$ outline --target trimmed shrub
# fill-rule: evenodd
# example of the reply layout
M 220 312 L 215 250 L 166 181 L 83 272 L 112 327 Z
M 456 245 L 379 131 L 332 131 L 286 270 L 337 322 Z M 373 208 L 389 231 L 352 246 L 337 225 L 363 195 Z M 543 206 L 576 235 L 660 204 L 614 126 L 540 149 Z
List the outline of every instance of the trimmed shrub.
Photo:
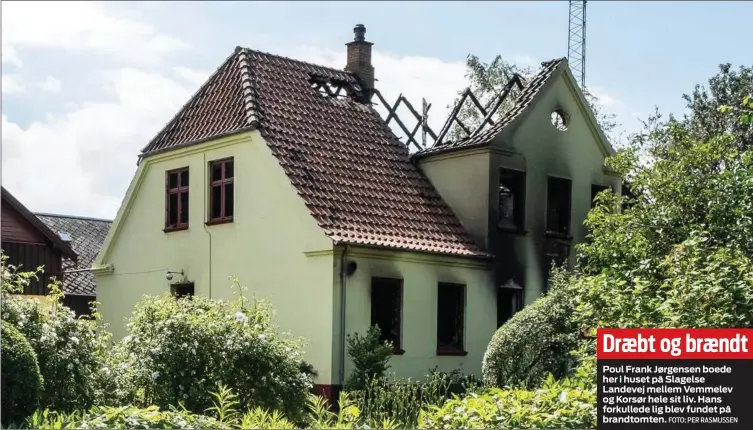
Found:
M 385 373 L 389 368 L 389 361 L 393 354 L 394 350 L 393 346 L 387 341 L 380 341 L 381 332 L 378 326 L 374 325 L 368 328 L 367 332 L 363 336 L 357 333 L 347 335 L 348 353 L 354 363 L 354 369 L 347 379 L 345 386 L 346 390 L 355 390 L 364 388 L 371 380 L 383 378 Z
M 43 385 L 43 381 L 40 374 L 36 356 L 31 346 L 24 336 L 14 327 L 5 321 L 1 325 L 0 358 L 2 365 L 2 386 L 1 390 L 2 398 L 2 413 L 3 425 L 20 422 L 33 413 L 38 406 Z
M 177 299 L 167 294 L 160 297 L 145 297 L 137 306 L 127 326 L 130 334 L 116 345 L 108 371 L 115 376 L 113 393 L 120 402 L 143 406 L 154 405 L 163 408 L 178 404 L 195 413 L 202 413 L 212 405 L 212 393 L 222 385 L 238 394 L 239 407 L 244 410 L 258 406 L 271 410 L 278 410 L 293 420 L 300 419 L 305 409 L 307 394 L 313 384 L 309 375 L 301 370 L 305 368 L 300 341 L 278 333 L 270 322 L 271 308 L 263 302 L 243 298 L 230 302 L 199 297 Z
M 526 387 L 538 386 L 551 372 L 557 378 L 563 377 L 567 372 L 570 361 L 570 352 L 576 348 L 580 336 L 571 318 L 573 307 L 565 286 L 568 281 L 566 272 L 555 270 L 552 276 L 552 286 L 549 293 L 523 309 L 515 315 L 495 333 L 483 358 L 482 369 L 484 384 L 491 387 L 519 386 Z
M 36 355 L 39 369 L 45 383 L 40 400 L 40 406 L 61 411 L 70 411 L 76 409 L 87 409 L 93 405 L 97 397 L 107 397 L 99 387 L 103 359 L 109 340 L 109 335 L 103 331 L 98 319 L 93 320 L 76 318 L 74 312 L 62 304 L 62 295 L 57 284 L 51 285 L 50 305 L 40 303 L 37 299 L 31 300 L 12 293 L 34 276 L 36 272 L 18 272 L 15 267 L 2 264 L 3 277 L 2 300 L 0 311 L 3 320 L 18 329 L 28 341 Z

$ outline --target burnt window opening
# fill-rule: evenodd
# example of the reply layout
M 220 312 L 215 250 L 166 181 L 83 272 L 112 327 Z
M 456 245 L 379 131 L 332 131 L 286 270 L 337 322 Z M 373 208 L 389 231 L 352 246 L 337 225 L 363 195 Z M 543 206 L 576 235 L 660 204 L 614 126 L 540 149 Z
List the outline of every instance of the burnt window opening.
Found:
M 186 167 L 166 172 L 166 203 L 165 230 L 170 230 L 183 229 L 188 227 L 189 219 L 189 169 Z
M 178 298 L 189 297 L 189 298 L 194 296 L 194 283 L 192 282 L 190 283 L 182 283 L 172 284 L 170 287 L 171 293 L 174 297 Z
M 594 184 L 592 184 L 591 187 L 591 208 L 595 207 L 596 202 L 595 201 L 597 195 L 601 192 L 605 190 L 610 189 L 611 191 L 611 186 L 606 186 Z
M 570 232 L 571 214 L 571 181 L 568 179 L 548 177 L 547 194 L 546 232 L 557 235 L 569 236 Z
M 501 169 L 500 172 L 498 204 L 498 227 L 503 229 L 514 230 L 524 230 L 525 212 L 525 172 L 521 172 L 507 169 Z
M 464 336 L 465 296 L 465 285 L 458 284 L 440 283 L 438 287 L 437 330 L 437 352 L 441 354 L 443 352 L 459 352 L 464 350 Z
M 371 325 L 375 325 L 379 327 L 381 334 L 380 341 L 386 341 L 391 342 L 396 352 L 401 351 L 401 324 L 402 302 L 402 280 L 398 279 L 384 278 L 372 278 L 371 287 Z
M 524 296 L 522 287 L 511 282 L 498 288 L 497 289 L 497 327 L 500 327 L 504 324 L 518 312 L 523 308 L 523 304 Z
M 227 222 L 232 221 L 234 213 L 234 162 L 233 158 L 213 161 L 209 163 L 210 178 L 209 185 L 210 191 L 209 222 Z

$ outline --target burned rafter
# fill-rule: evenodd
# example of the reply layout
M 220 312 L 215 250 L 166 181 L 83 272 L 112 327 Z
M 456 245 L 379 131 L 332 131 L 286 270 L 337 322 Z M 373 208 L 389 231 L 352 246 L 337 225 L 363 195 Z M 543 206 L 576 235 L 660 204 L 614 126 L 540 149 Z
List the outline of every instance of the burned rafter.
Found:
M 338 98 L 343 98 L 347 96 L 354 96 L 360 91 L 360 87 L 358 88 L 348 81 L 340 80 L 330 77 L 312 74 L 309 80 L 311 87 L 325 97 Z
M 428 125 L 427 120 L 428 112 L 432 104 L 425 104 L 423 108 L 423 113 L 419 114 L 413 106 L 401 93 L 393 104 L 389 104 L 378 90 L 375 90 L 374 93 L 388 113 L 384 123 L 389 126 L 390 122 L 394 120 L 405 134 L 407 140 L 406 145 L 413 145 L 416 149 L 421 150 L 425 148 L 425 142 L 419 143 L 415 135 L 421 130 L 436 140 L 436 135 Z M 408 110 L 414 117 L 417 122 L 413 129 L 409 130 L 408 128 L 398 115 L 397 110 L 401 104 L 404 104 Z
M 522 79 L 519 74 L 514 74 L 505 86 L 502 91 L 489 101 L 486 106 L 482 106 L 477 97 L 469 87 L 464 90 L 458 102 L 454 107 L 440 131 L 432 146 L 442 145 L 444 139 L 454 124 L 465 132 L 466 138 L 475 136 L 483 130 L 487 125 L 492 126 L 494 122 L 493 118 L 502 104 L 507 98 L 515 86 L 521 91 L 524 85 Z M 479 124 L 471 131 L 467 125 L 463 123 L 458 116 L 467 100 L 470 100 L 473 105 L 480 113 L 483 118 Z

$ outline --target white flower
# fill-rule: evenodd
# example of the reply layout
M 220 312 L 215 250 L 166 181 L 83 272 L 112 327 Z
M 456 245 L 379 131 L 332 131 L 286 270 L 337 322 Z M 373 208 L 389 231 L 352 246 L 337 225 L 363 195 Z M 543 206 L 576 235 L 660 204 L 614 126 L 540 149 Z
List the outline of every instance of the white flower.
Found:
M 79 344 L 79 342 L 80 342 L 78 338 L 74 336 L 73 337 L 72 335 L 71 340 L 74 344 Z
M 181 348 L 187 348 L 188 346 L 188 344 L 184 342 L 181 346 L 183 347 Z
M 183 396 L 184 399 L 187 399 L 188 398 L 188 394 L 186 393 L 184 393 Z
M 243 312 L 237 311 L 235 315 L 235 317 L 236 321 L 242 324 L 243 324 L 247 321 L 247 317 L 242 313 Z
M 266 339 L 266 335 L 264 334 L 260 334 L 259 337 L 260 340 L 264 340 Z
M 181 391 L 184 390 L 184 386 L 181 384 L 180 383 L 179 388 Z
M 68 371 L 69 370 L 73 370 L 74 366 L 73 363 L 69 363 L 67 366 Z
M 156 380 L 159 376 L 159 372 L 156 371 L 152 373 L 151 377 L 153 381 L 157 381 Z

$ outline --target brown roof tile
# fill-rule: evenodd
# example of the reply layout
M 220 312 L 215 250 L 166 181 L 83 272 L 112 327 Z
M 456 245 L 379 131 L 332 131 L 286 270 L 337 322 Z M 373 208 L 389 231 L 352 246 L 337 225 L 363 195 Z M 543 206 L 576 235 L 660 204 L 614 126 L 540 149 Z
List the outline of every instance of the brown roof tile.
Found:
M 544 62 L 543 61 L 541 70 L 526 84 L 519 94 L 512 108 L 503 113 L 499 119 L 493 125 L 488 127 L 474 136 L 465 138 L 452 142 L 445 142 L 439 145 L 419 151 L 415 156 L 420 158 L 425 155 L 443 153 L 470 147 L 478 147 L 486 145 L 506 127 L 522 114 L 538 95 L 546 83 L 555 73 L 560 67 L 567 67 L 567 59 L 562 58 Z
M 355 97 L 334 98 L 323 96 L 312 87 L 312 80 L 327 80 L 340 85 L 353 97 L 362 91 L 355 77 L 350 73 L 238 47 L 182 109 L 142 151 L 142 156 L 195 143 L 217 136 L 259 127 L 273 153 L 322 229 L 336 242 L 458 255 L 489 257 L 474 242 L 453 213 L 418 167 L 411 162 L 407 147 L 399 141 L 375 110 L 369 105 L 357 102 Z

